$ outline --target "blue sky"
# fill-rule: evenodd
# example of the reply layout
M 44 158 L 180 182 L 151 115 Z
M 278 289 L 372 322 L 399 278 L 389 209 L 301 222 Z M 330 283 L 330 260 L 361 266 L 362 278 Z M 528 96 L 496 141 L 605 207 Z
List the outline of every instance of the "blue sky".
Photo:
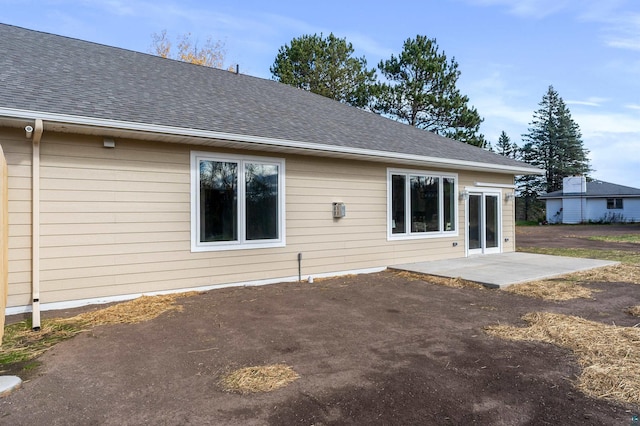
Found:
M 152 33 L 166 29 L 171 37 L 191 32 L 193 39 L 203 42 L 210 36 L 225 43 L 227 64 L 240 63 L 240 72 L 270 79 L 269 69 L 280 47 L 303 34 L 332 33 L 352 43 L 358 56 L 365 56 L 370 67 L 401 51 L 404 40 L 419 34 L 434 38 L 449 57 L 455 57 L 461 73 L 458 86 L 485 119 L 481 130 L 494 145 L 502 129 L 519 145 L 548 86 L 552 84 L 567 104 L 582 133 L 585 147 L 589 150 L 594 178 L 640 188 L 640 2 L 633 0 L 406 0 L 391 6 L 389 2 L 372 0 L 365 2 L 327 0 L 319 2 L 286 1 L 114 0 L 0 0 L 0 22 L 149 53 Z

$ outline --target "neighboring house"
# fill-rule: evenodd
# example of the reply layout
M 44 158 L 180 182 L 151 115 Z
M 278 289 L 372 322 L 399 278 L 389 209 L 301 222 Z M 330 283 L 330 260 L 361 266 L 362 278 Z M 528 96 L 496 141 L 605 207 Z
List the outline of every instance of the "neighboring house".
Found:
M 546 202 L 546 217 L 548 223 L 555 223 L 574 224 L 586 222 L 640 222 L 640 189 L 610 183 L 596 180 L 587 182 L 584 176 L 572 176 L 563 178 L 563 189 L 545 194 L 539 197 Z
M 515 250 L 513 176 L 541 172 L 529 165 L 276 82 L 7 25 L 0 25 L 0 143 L 7 159 L 9 174 L 9 312 L 51 309 L 132 298 L 137 295 L 237 285 L 253 285 L 348 273 L 377 271 L 394 264 Z

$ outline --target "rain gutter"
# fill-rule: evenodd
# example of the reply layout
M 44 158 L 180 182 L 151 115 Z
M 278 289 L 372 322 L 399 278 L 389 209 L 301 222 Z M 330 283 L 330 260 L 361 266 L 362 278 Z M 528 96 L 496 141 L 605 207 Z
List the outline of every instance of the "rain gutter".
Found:
M 42 119 L 37 118 L 34 123 L 34 127 L 32 130 L 32 191 L 32 330 L 39 331 L 41 326 L 40 317 L 40 143 L 44 128 Z M 27 126 L 27 134 L 29 134 L 29 126 Z

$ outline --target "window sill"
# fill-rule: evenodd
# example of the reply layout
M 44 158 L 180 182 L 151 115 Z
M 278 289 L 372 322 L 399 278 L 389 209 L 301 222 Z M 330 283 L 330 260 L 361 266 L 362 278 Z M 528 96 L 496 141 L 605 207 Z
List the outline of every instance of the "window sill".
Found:
M 210 252 L 221 251 L 244 250 L 263 249 L 285 247 L 286 245 L 284 241 L 268 241 L 270 242 L 250 243 L 230 243 L 208 244 L 191 244 L 191 252 Z
M 405 234 L 388 234 L 387 239 L 389 241 L 417 240 L 424 239 L 446 238 L 451 237 L 458 237 L 459 233 L 456 231 L 450 231 L 448 232 L 438 232 L 419 234 L 421 233 Z

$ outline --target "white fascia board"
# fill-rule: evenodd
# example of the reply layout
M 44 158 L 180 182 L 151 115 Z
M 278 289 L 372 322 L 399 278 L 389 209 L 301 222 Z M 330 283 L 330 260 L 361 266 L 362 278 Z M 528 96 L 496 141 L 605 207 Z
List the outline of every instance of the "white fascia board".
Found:
M 0 107 L 0 116 L 18 119 L 40 119 L 47 122 L 100 128 L 169 136 L 225 140 L 258 145 L 288 148 L 294 151 L 303 151 L 330 154 L 340 154 L 380 161 L 387 160 L 414 163 L 427 163 L 432 165 L 450 169 L 479 170 L 518 175 L 529 174 L 544 174 L 543 170 L 537 168 L 499 165 L 462 160 L 458 160 L 401 153 L 305 142 L 256 136 L 160 125 L 62 114 L 5 108 Z
M 516 185 L 512 184 L 500 184 L 496 183 L 480 182 L 475 182 L 475 186 L 480 187 L 487 187 L 502 188 L 506 188 L 511 189 L 516 188 Z

